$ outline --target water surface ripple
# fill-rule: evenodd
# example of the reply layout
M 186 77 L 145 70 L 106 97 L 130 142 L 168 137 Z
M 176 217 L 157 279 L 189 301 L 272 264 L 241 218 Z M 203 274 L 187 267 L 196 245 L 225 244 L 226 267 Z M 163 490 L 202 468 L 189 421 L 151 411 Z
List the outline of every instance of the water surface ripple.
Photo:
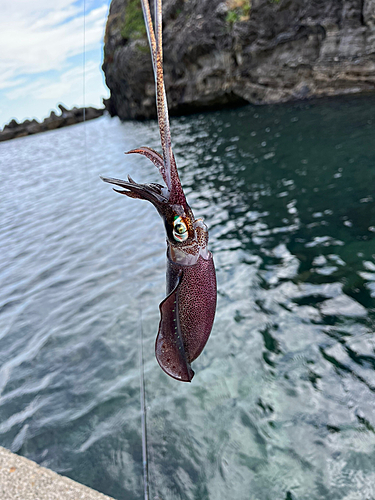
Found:
M 194 364 L 196 375 L 192 384 L 182 384 L 165 376 L 154 358 L 154 342 L 159 319 L 158 305 L 165 295 L 165 244 L 163 224 L 151 205 L 117 195 L 99 180 L 100 173 L 124 179 L 128 173 L 138 182 L 160 182 L 155 166 L 142 157 L 125 157 L 122 152 L 143 144 L 160 149 L 156 123 L 124 123 L 105 117 L 88 123 L 0 144 L 1 181 L 0 186 L 0 445 L 121 500 L 142 499 L 142 470 L 138 356 L 140 331 L 143 326 L 148 420 L 151 497 L 166 500 L 292 500 L 362 500 L 375 498 L 375 362 L 374 337 L 375 307 L 375 202 L 374 97 L 241 109 L 173 119 L 172 126 L 175 153 L 188 199 L 196 215 L 203 216 L 210 228 L 210 245 L 216 262 L 218 283 L 218 308 L 212 335 L 204 352 Z

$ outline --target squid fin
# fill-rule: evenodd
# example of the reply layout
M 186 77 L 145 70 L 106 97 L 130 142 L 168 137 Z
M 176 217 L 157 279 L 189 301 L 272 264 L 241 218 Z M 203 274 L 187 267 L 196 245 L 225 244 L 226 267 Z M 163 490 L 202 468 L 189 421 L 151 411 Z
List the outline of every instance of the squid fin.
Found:
M 191 367 L 185 349 L 179 319 L 179 292 L 182 272 L 181 270 L 177 285 L 168 296 L 164 299 L 160 305 L 161 318 L 159 326 L 159 331 L 156 339 L 155 350 L 157 360 L 161 368 L 170 376 L 180 381 L 191 382 L 194 372 Z

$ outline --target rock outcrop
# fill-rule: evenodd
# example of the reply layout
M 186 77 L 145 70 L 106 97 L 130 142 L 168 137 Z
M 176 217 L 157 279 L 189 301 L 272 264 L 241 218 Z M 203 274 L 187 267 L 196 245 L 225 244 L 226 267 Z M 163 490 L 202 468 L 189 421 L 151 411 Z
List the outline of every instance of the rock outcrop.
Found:
M 171 114 L 179 114 L 226 105 L 281 102 L 303 98 L 375 91 L 375 0 L 218 0 L 164 0 L 163 12 L 164 64 L 166 90 Z M 112 0 L 106 30 L 103 68 L 111 95 L 105 103 L 109 113 L 122 119 L 155 117 L 155 93 L 150 56 L 141 17 L 140 0 Z
M 92 107 L 80 108 L 75 107 L 68 111 L 63 105 L 59 104 L 58 106 L 62 114 L 58 115 L 53 111 L 51 112 L 49 117 L 45 118 L 43 122 L 39 123 L 37 120 L 26 120 L 20 124 L 14 119 L 0 131 L 0 142 L 29 135 L 59 128 L 75 124 L 81 122 L 85 119 L 85 121 L 91 120 L 103 115 L 105 109 L 97 109 Z

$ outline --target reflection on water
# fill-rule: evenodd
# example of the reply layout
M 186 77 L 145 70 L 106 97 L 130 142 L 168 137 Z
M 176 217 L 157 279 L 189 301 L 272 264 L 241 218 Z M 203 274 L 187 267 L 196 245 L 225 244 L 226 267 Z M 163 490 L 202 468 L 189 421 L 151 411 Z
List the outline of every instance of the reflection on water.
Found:
M 141 324 L 144 332 L 151 498 L 188 500 L 375 499 L 375 355 L 374 351 L 375 271 L 375 200 L 374 97 L 283 106 L 253 107 L 176 119 L 171 122 L 175 151 L 187 197 L 197 216 L 203 216 L 210 228 L 210 245 L 216 262 L 219 294 L 217 315 L 209 344 L 194 365 L 196 375 L 192 384 L 182 384 L 167 377 L 158 367 L 153 351 L 158 322 L 158 303 L 163 299 L 165 283 L 165 244 L 163 224 L 151 205 L 116 195 L 99 180 L 100 173 L 122 178 L 129 174 L 138 182 L 160 182 L 156 168 L 143 158 L 123 157 L 123 151 L 145 144 L 159 149 L 158 130 L 154 123 L 122 123 L 108 118 L 0 145 L 2 180 L 0 187 L 0 444 L 121 500 L 142 499 L 142 469 L 138 355 Z

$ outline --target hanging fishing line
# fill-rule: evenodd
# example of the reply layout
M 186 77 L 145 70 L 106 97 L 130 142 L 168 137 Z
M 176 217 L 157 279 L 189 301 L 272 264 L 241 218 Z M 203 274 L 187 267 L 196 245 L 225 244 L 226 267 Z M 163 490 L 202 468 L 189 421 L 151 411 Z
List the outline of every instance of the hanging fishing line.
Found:
M 140 364 L 140 390 L 141 412 L 142 447 L 143 473 L 144 496 L 145 500 L 149 500 L 149 485 L 148 462 L 148 457 L 147 434 L 147 419 L 146 402 L 145 393 L 144 370 L 143 347 L 143 337 L 142 314 L 140 317 L 140 347 L 139 352 Z
M 83 121 L 85 125 L 86 112 L 85 97 L 85 83 L 86 85 L 85 78 L 86 56 L 86 4 L 85 0 L 83 0 L 83 53 Z
M 83 137 L 84 159 L 83 159 L 86 177 L 89 188 L 85 193 L 89 192 L 88 200 L 90 201 L 91 207 L 87 203 L 87 208 L 91 210 L 94 205 L 95 207 L 95 184 L 94 179 L 92 175 L 89 171 L 88 146 L 87 135 L 86 112 L 86 0 L 83 0 L 83 44 L 82 67 L 82 86 L 83 118 Z
M 84 141 L 84 150 L 85 162 L 86 174 L 88 174 L 88 169 L 87 146 L 86 123 L 86 101 L 85 97 L 86 89 L 86 77 L 85 73 L 86 69 L 86 0 L 83 0 L 83 60 L 82 58 L 83 64 L 83 69 L 82 67 L 83 75 L 83 119 Z

